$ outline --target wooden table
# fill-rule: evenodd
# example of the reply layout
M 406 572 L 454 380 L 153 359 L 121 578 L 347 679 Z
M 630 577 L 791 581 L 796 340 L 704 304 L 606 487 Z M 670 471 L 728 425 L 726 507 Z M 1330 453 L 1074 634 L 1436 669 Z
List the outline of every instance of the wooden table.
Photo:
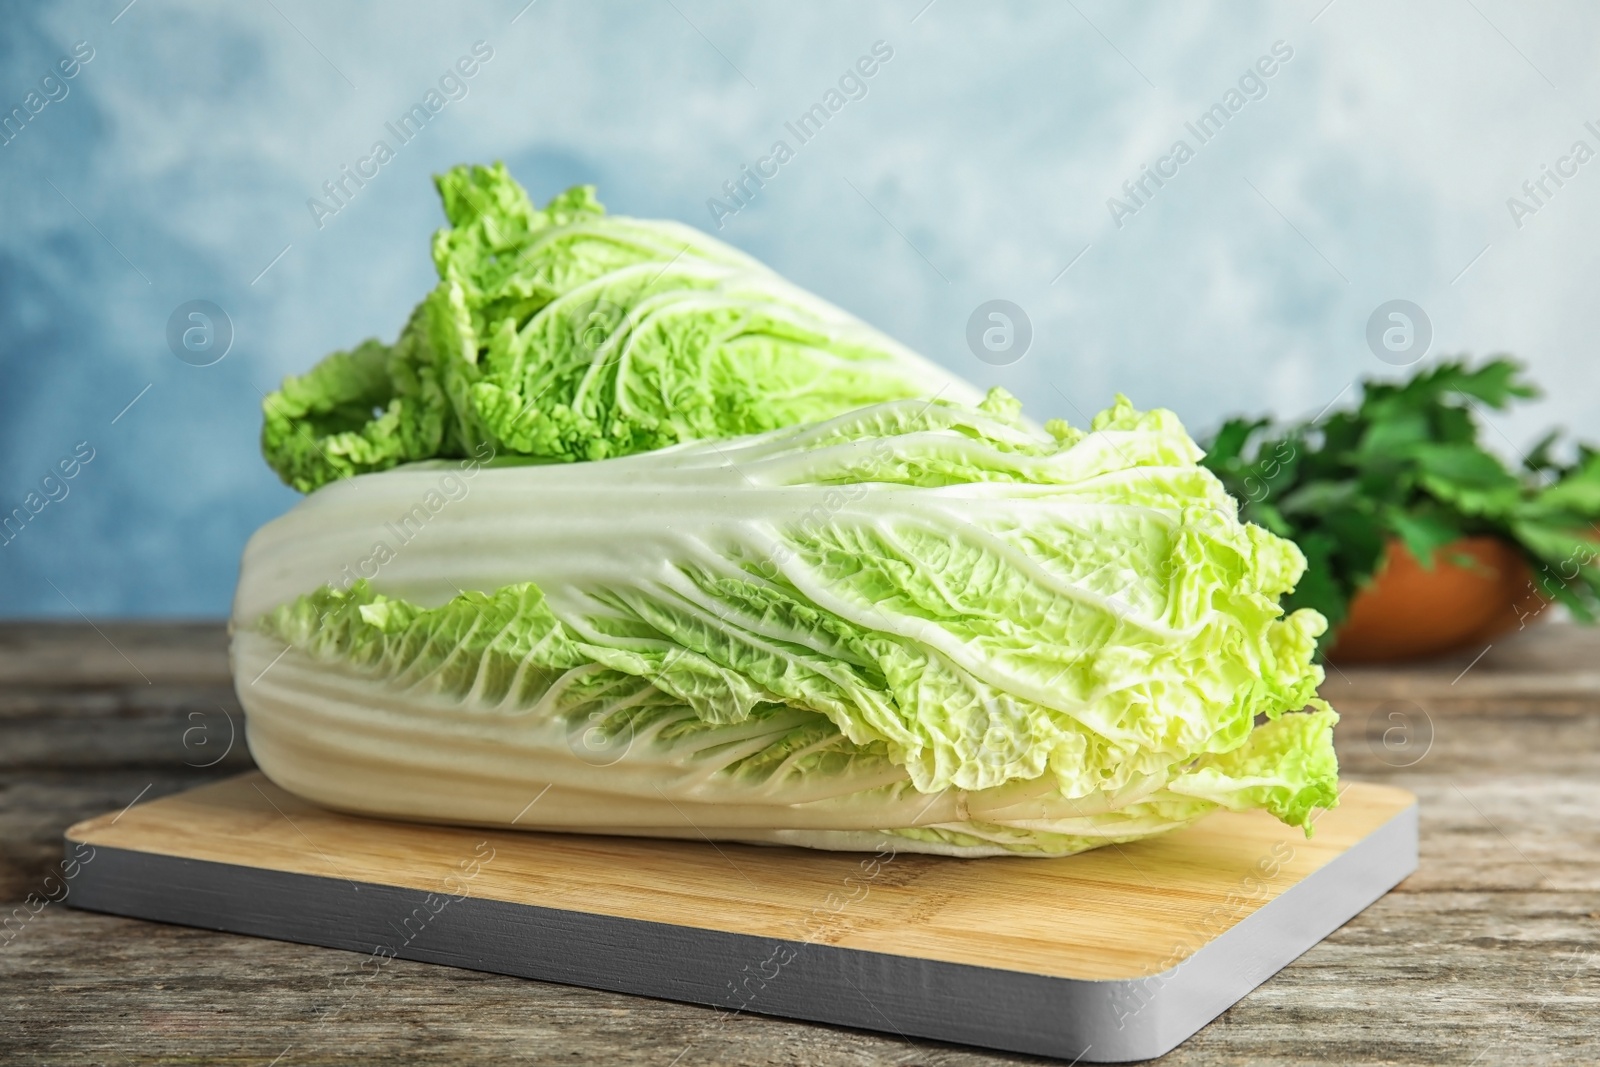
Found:
M 976 1064 L 1033 1062 L 1022 1058 L 753 1016 L 720 1020 L 713 1010 L 395 960 L 349 1004 L 332 1012 L 351 954 L 95 915 L 48 903 L 31 915 L 24 900 L 56 895 L 61 830 L 82 818 L 249 768 L 242 734 L 228 750 L 229 726 L 240 727 L 220 624 L 12 624 L 0 625 L 0 915 L 22 915 L 0 939 L 0 1063 L 90 1064 L 184 1062 L 292 1065 L 400 1060 L 423 1063 L 808 1064 Z M 1417 793 L 1423 809 L 1419 873 L 1161 1061 L 1165 1064 L 1600 1064 L 1600 633 L 1554 624 L 1496 642 L 1487 654 L 1403 669 L 1334 669 L 1324 692 L 1345 715 L 1337 739 L 1347 777 L 1398 784 Z

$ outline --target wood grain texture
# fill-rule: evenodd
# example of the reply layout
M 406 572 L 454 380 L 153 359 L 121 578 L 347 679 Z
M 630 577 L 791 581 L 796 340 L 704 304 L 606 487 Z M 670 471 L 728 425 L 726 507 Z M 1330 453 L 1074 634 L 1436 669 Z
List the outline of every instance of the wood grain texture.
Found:
M 1218 812 L 1189 828 L 1153 839 L 1059 860 L 1004 858 L 964 861 L 926 855 L 843 853 L 722 843 L 468 829 L 388 822 L 327 811 L 300 799 L 253 773 L 87 820 L 67 830 L 69 841 L 219 863 L 639 920 L 1074 979 L 1134 979 L 1167 971 L 1416 803 L 1411 793 L 1389 786 L 1350 782 L 1337 808 L 1320 813 L 1312 839 L 1261 812 Z
M 1249 1064 L 1595 1064 L 1600 1060 L 1600 836 L 1592 795 L 1600 774 L 1600 633 L 1550 625 L 1499 643 L 1452 686 L 1469 659 L 1420 667 L 1332 671 L 1325 693 L 1346 716 L 1335 737 L 1348 776 L 1409 788 L 1422 802 L 1422 858 L 1419 872 L 1160 1062 L 1191 1067 Z M 1036 1060 L 755 1016 L 724 1017 L 709 1009 L 395 960 L 345 998 L 358 955 L 75 912 L 49 903 L 0 952 L 0 1062 L 63 1064 L 193 1062 L 268 1065 L 404 1061 L 421 1063 L 810 1064 L 996 1064 Z M 221 699 L 232 714 L 221 625 L 67 627 L 8 624 L 0 632 L 0 912 L 9 913 L 42 886 L 60 855 L 60 833 L 79 819 L 238 773 L 249 758 L 239 751 L 205 769 L 188 714 Z M 1424 753 L 1384 745 L 1388 702 L 1414 700 L 1433 725 Z

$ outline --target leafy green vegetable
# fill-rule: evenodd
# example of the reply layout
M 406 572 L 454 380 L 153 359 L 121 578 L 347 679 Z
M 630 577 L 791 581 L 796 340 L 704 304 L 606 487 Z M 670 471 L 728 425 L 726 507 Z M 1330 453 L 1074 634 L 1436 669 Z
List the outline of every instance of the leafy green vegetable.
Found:
M 264 399 L 263 453 L 285 482 L 305 492 L 341 478 L 420 460 L 472 456 L 482 449 L 551 461 L 592 460 L 641 452 L 691 440 L 736 436 L 814 421 L 878 401 L 939 395 L 972 404 L 980 398 L 972 388 L 840 310 L 787 282 L 743 253 L 683 224 L 606 216 L 591 187 L 574 187 L 538 209 L 502 167 L 457 167 L 437 180 L 449 226 L 436 234 L 431 248 L 440 283 L 418 306 L 392 347 L 370 339 L 349 352 L 337 352 Z
M 1473 369 L 1464 361 L 1444 361 L 1400 384 L 1366 380 L 1358 406 L 1280 428 L 1265 419 L 1230 419 L 1211 437 L 1204 462 L 1239 502 L 1242 516 L 1298 543 L 1308 562 L 1305 577 L 1285 602 L 1291 608 L 1314 608 L 1336 626 L 1345 618 L 1350 600 L 1380 567 L 1389 539 L 1397 538 L 1428 567 L 1439 550 L 1465 536 L 1494 535 L 1518 546 L 1536 574 L 1537 593 L 1566 605 L 1580 620 L 1593 621 L 1600 610 L 1600 527 L 1600 455 L 1582 445 L 1575 462 L 1564 466 L 1550 456 L 1560 434 L 1546 436 L 1516 472 L 1479 445 L 1478 404 L 1500 411 L 1516 399 L 1538 395 L 1515 362 L 1502 356 Z
M 1314 697 L 1323 672 L 1310 661 L 1325 621 L 1309 609 L 1285 616 L 1278 604 L 1306 565 L 1293 543 L 1238 520 L 1235 505 L 1171 412 L 1137 412 L 1122 397 L 1085 431 L 1054 421 L 1042 433 L 1021 422 L 1016 402 L 997 390 L 977 409 L 936 399 L 881 403 L 810 425 L 578 464 L 422 463 L 326 486 L 257 533 L 246 550 L 235 608 L 235 665 L 257 762 L 285 787 L 336 807 L 426 819 L 866 848 L 891 838 L 904 848 L 963 855 L 1066 853 L 1170 830 L 1213 810 L 1261 808 L 1298 827 L 1337 798 L 1331 710 Z

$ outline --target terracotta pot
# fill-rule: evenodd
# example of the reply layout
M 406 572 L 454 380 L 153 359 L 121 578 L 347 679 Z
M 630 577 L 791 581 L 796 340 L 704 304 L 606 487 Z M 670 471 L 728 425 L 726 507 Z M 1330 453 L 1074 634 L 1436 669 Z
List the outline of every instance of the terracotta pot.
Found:
M 1434 656 L 1490 642 L 1496 636 L 1540 616 L 1544 603 L 1533 590 L 1531 571 L 1517 549 L 1495 536 L 1464 538 L 1436 551 L 1432 568 L 1424 568 L 1399 540 L 1390 541 L 1384 563 L 1372 581 L 1357 594 L 1327 656 L 1335 663 L 1382 662 Z M 1465 567 L 1451 560 L 1464 555 L 1475 565 Z

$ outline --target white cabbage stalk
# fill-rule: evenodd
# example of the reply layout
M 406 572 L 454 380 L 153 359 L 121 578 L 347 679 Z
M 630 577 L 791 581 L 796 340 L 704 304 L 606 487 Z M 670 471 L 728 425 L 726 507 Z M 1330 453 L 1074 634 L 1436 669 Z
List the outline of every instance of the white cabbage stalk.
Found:
M 1064 854 L 1171 830 L 1218 808 L 1264 808 L 1295 826 L 1335 800 L 1331 710 L 1313 698 L 1322 672 L 1310 662 L 1321 616 L 1277 608 L 1305 565 L 1294 545 L 1246 523 L 1170 412 L 1135 413 L 1122 399 L 1085 434 L 1055 422 L 1042 434 L 1022 424 L 1010 399 L 996 394 L 980 409 L 906 400 L 869 407 L 818 425 L 580 464 L 508 466 L 474 460 L 421 463 L 329 484 L 254 535 L 245 552 L 234 612 L 233 662 L 252 752 L 263 771 L 286 789 L 331 807 L 373 815 L 504 827 L 768 842 L 842 849 L 898 848 L 956 855 Z

